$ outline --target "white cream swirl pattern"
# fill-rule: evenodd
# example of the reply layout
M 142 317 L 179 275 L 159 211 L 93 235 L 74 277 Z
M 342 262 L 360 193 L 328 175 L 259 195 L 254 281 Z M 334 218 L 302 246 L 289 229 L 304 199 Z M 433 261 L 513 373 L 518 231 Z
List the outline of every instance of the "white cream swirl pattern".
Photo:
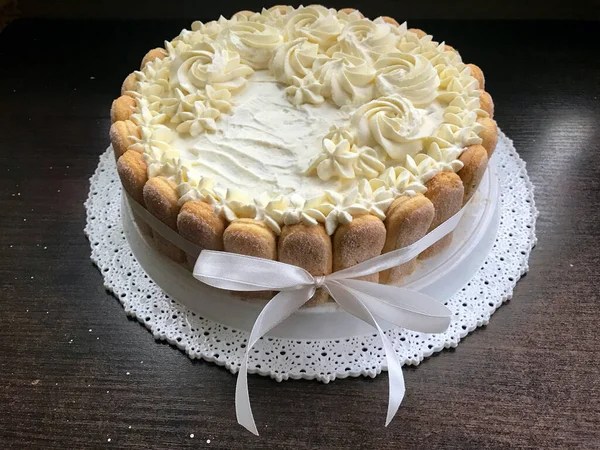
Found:
M 341 107 L 346 105 L 357 106 L 369 101 L 374 97 L 375 88 L 373 82 L 375 78 L 375 70 L 367 64 L 367 62 L 359 58 L 344 53 L 336 52 L 331 57 L 321 56 L 316 60 L 313 67 L 315 77 L 323 84 L 322 94 L 333 101 L 337 105 Z
M 335 14 L 330 10 L 320 5 L 315 5 L 304 8 L 300 8 L 295 11 L 288 14 L 287 22 L 283 30 L 287 40 L 291 40 L 302 37 L 307 38 L 309 42 L 316 43 L 322 52 L 326 52 L 336 41 L 342 29 L 342 25 Z
M 193 199 L 210 203 L 217 214 L 229 221 L 244 217 L 260 221 L 278 234 L 282 226 L 300 223 L 308 225 L 325 224 L 328 234 L 357 215 L 373 214 L 382 220 L 395 197 L 426 192 L 425 182 L 441 171 L 457 171 L 463 167 L 459 157 L 467 146 L 481 143 L 479 117 L 487 115 L 480 107 L 480 88 L 459 55 L 428 35 L 420 38 L 405 25 L 391 26 L 380 18 L 370 22 L 357 11 L 343 12 L 321 6 L 297 7 L 276 7 L 256 13 L 247 11 L 206 23 L 197 22 L 170 42 L 164 42 L 168 57 L 150 62 L 138 73 L 135 90 L 128 93 L 136 98 L 136 107 L 131 119 L 141 127 L 141 135 L 129 148 L 144 155 L 149 176 L 164 176 L 176 182 L 180 205 Z
M 378 145 L 382 147 L 391 159 L 403 160 L 406 155 L 415 155 L 423 149 L 423 138 L 430 136 L 433 130 L 433 126 L 427 119 L 424 112 L 416 108 L 405 98 L 397 94 L 381 97 L 364 105 L 357 110 L 352 117 L 351 124 L 357 131 L 358 145 L 374 146 Z
M 439 77 L 436 71 L 429 61 L 423 55 L 413 55 L 399 52 L 383 55 L 375 62 L 374 67 L 377 72 L 376 83 L 378 92 L 383 95 L 399 94 L 409 100 L 417 107 L 426 106 L 433 102 L 437 96 L 440 83 Z
M 256 70 L 266 69 L 272 56 L 274 50 L 278 48 L 283 41 L 281 34 L 276 28 L 261 23 L 253 22 L 240 22 L 232 25 L 221 31 L 216 40 L 222 45 L 230 50 L 239 54 L 243 63 L 246 64 Z
M 314 43 L 309 42 L 307 38 L 299 38 L 283 44 L 276 50 L 269 67 L 271 72 L 277 80 L 283 83 L 290 84 L 294 78 L 302 78 L 312 73 L 312 66 L 318 55 L 318 45 Z
M 172 78 L 180 87 L 189 93 L 192 93 L 199 89 L 203 89 L 209 84 L 216 89 L 224 89 L 234 92 L 245 86 L 248 77 L 254 73 L 252 68 L 242 63 L 239 54 L 228 50 L 218 43 L 212 43 L 202 42 L 192 49 L 181 54 L 182 61 Z
M 336 45 L 332 46 L 327 52 L 328 56 L 338 52 L 351 55 L 362 59 L 371 63 L 377 59 L 380 55 L 389 53 L 394 50 L 394 45 L 396 41 L 396 37 L 391 31 L 391 26 L 383 21 L 371 21 L 367 19 L 362 19 L 347 23 L 342 30 Z

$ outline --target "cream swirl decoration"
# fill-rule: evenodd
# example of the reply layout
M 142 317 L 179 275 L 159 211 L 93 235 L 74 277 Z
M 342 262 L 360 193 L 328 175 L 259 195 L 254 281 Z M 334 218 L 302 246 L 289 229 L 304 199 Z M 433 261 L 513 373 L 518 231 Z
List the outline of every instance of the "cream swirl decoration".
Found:
M 365 61 L 357 57 L 347 54 L 336 52 L 331 58 L 324 56 L 319 57 L 315 62 L 313 67 L 315 76 L 323 85 L 323 95 L 330 99 L 337 105 L 341 107 L 347 105 L 356 106 L 371 100 L 374 96 L 374 88 L 375 70 Z
M 422 55 L 414 55 L 403 53 L 391 53 L 382 56 L 377 61 L 374 66 L 377 71 L 376 84 L 378 92 L 382 95 L 399 94 L 409 100 L 417 107 L 429 105 L 438 96 L 438 89 L 440 82 L 437 72 L 428 60 Z
M 397 196 L 426 192 L 425 183 L 438 172 L 461 170 L 460 154 L 470 145 L 481 144 L 479 117 L 488 115 L 481 109 L 479 85 L 458 53 L 428 35 L 420 37 L 404 24 L 392 26 L 380 18 L 372 21 L 353 10 L 338 11 L 321 6 L 293 8 L 279 6 L 257 12 L 245 11 L 207 23 L 195 22 L 170 42 L 165 42 L 166 58 L 155 58 L 136 73 L 127 93 L 137 101 L 131 120 L 140 128 L 139 137 L 133 136 L 131 149 L 144 155 L 150 177 L 163 175 L 175 183 L 180 204 L 196 199 L 212 204 L 217 214 L 228 221 L 244 218 L 258 220 L 278 234 L 283 226 L 301 223 L 312 226 L 323 223 L 330 234 L 359 214 L 372 214 L 384 221 L 388 207 Z M 282 190 L 278 172 L 285 172 Z M 309 141 L 313 147 L 293 147 Z M 245 95 L 254 89 L 262 95 Z
M 328 9 L 323 6 L 317 5 L 301 8 L 289 14 L 284 30 L 286 38 L 290 40 L 302 37 L 308 39 L 309 42 L 317 44 L 320 50 L 323 52 L 327 51 L 336 41 L 342 30 L 342 25 L 336 16 Z
M 210 43 L 202 42 L 192 50 L 184 52 L 181 56 L 182 62 L 177 69 L 174 79 L 183 89 L 190 93 L 203 88 L 210 84 L 213 88 L 234 91 L 238 90 L 245 86 L 248 77 L 254 72 L 252 68 L 242 63 L 239 54 L 228 50 L 218 43 Z
M 312 66 L 318 55 L 318 45 L 314 43 L 309 42 L 307 38 L 299 38 L 294 40 L 286 42 L 277 49 L 270 64 L 270 70 L 277 80 L 283 83 L 290 84 L 294 78 L 302 78 L 312 73 Z
M 324 98 L 321 94 L 323 85 L 316 79 L 312 73 L 311 73 L 303 78 L 293 77 L 292 85 L 285 89 L 291 103 L 297 106 L 306 103 L 317 105 L 324 102 Z
M 352 125 L 357 131 L 359 145 L 375 146 L 379 145 L 384 149 L 390 158 L 397 160 L 402 160 L 408 155 L 415 155 L 423 149 L 423 138 L 429 136 L 433 130 L 431 124 L 427 123 L 423 113 L 412 105 L 407 99 L 397 94 L 385 97 L 381 97 L 366 104 L 359 108 L 354 114 L 351 121 Z
M 272 56 L 274 50 L 278 48 L 283 41 L 281 34 L 276 28 L 261 23 L 251 22 L 244 22 L 231 25 L 222 31 L 217 38 L 217 42 L 219 42 L 226 48 L 239 54 L 243 62 L 256 70 L 266 69 Z
M 352 21 L 345 25 L 338 39 L 338 43 L 327 51 L 329 55 L 339 52 L 357 57 L 369 62 L 373 62 L 381 55 L 386 54 L 394 50 L 394 45 L 396 41 L 396 37 L 391 31 L 391 26 L 383 21 L 371 21 L 367 19 Z
M 355 177 L 355 166 L 358 159 L 359 155 L 351 146 L 350 142 L 345 139 L 335 142 L 329 139 L 324 139 L 323 144 L 324 152 L 312 163 L 307 171 L 308 174 L 316 170 L 319 178 L 323 180 L 328 180 L 333 177 L 350 179 Z

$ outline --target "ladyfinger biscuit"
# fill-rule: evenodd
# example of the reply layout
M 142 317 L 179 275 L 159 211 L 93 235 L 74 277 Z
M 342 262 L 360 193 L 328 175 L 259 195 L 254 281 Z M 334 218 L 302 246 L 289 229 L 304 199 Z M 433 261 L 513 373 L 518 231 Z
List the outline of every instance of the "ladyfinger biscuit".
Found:
M 398 22 L 395 19 L 388 16 L 382 16 L 383 21 L 391 25 L 395 26 L 399 26 Z
M 498 130 L 496 122 L 492 119 L 488 117 L 479 117 L 476 121 L 485 127 L 479 134 L 479 136 L 482 140 L 482 145 L 486 150 L 488 154 L 488 159 L 491 157 L 496 147 L 498 139 Z
M 459 159 L 464 165 L 462 169 L 456 173 L 461 178 L 464 188 L 464 192 L 463 205 L 474 195 L 486 170 L 488 162 L 488 155 L 486 149 L 481 145 L 471 145 L 461 155 Z
M 143 190 L 148 179 L 147 174 L 147 165 L 143 158 L 142 154 L 132 150 L 128 150 L 117 159 L 117 171 L 121 180 L 122 186 L 129 195 L 140 204 L 144 205 Z
M 147 179 L 147 166 L 141 153 L 132 150 L 128 150 L 117 159 L 117 171 L 120 177 L 123 188 L 132 198 L 142 205 L 144 205 L 143 194 L 143 189 Z M 149 237 L 153 237 L 152 229 L 142 218 L 132 211 L 133 217 L 140 231 L 145 235 Z
M 232 19 L 235 19 L 239 20 L 243 18 L 246 20 L 250 18 L 257 13 L 253 11 L 247 10 L 241 10 L 232 15 Z
M 183 204 L 177 218 L 177 228 L 180 235 L 204 249 L 213 250 L 223 250 L 223 233 L 227 224 L 225 220 L 214 213 L 214 207 L 200 200 L 193 200 Z M 192 270 L 196 260 L 196 256 L 186 254 L 187 266 Z
M 161 59 L 165 58 L 168 54 L 166 50 L 162 48 L 156 48 L 151 50 L 144 56 L 144 57 L 141 64 L 141 69 L 143 69 L 145 65 L 149 62 L 153 61 L 156 59 Z
M 122 84 L 121 90 L 121 94 L 124 95 L 129 95 L 128 92 L 135 91 L 137 86 L 137 75 L 134 73 L 130 73 L 125 79 Z
M 412 244 L 421 238 L 427 233 L 434 218 L 434 207 L 430 200 L 421 194 L 411 196 L 404 195 L 396 199 L 392 204 L 388 210 L 385 222 L 387 233 L 385 244 L 382 253 L 386 253 Z M 380 283 L 391 284 L 396 284 L 404 277 L 415 270 L 417 262 L 415 257 L 414 259 L 403 264 L 381 272 L 379 279 Z
M 275 233 L 262 222 L 251 219 L 242 218 L 231 222 L 225 230 L 223 234 L 223 247 L 225 251 L 244 255 L 251 256 L 273 260 L 277 260 L 277 239 Z M 271 291 L 258 291 L 256 292 L 235 292 L 236 295 L 242 298 L 269 299 L 275 294 Z
M 372 215 L 363 215 L 355 218 L 348 224 L 339 225 L 333 236 L 333 272 L 338 271 L 355 265 L 366 260 L 381 254 L 386 238 L 386 229 L 382 221 L 378 218 Z M 360 279 L 377 283 L 380 275 L 376 273 L 359 278 Z
M 223 219 L 215 214 L 213 206 L 199 200 L 194 200 L 184 203 L 177 217 L 177 229 L 180 235 L 204 249 L 213 250 L 223 250 L 223 235 L 227 222 Z
M 445 51 L 451 51 L 455 53 L 460 56 L 459 52 L 453 47 L 449 45 L 445 44 L 444 47 Z
M 275 5 L 267 9 L 270 13 L 271 12 L 278 10 L 281 15 L 287 14 L 288 10 L 288 6 L 282 5 Z
M 484 75 L 482 71 L 477 65 L 471 63 L 466 65 L 469 67 L 471 76 L 475 78 L 478 82 L 479 86 L 479 89 L 484 90 L 485 84 L 485 79 Z
M 278 250 L 279 261 L 301 267 L 306 270 L 314 276 L 324 276 L 330 274 L 332 270 L 333 259 L 332 254 L 332 242 L 323 225 L 307 226 L 300 223 L 292 225 L 285 225 L 279 237 Z M 327 301 L 328 297 L 328 292 L 320 288 L 305 306 L 313 306 Z
M 426 183 L 427 190 L 424 195 L 432 202 L 435 212 L 429 231 L 434 229 L 458 212 L 463 205 L 464 189 L 460 176 L 452 172 L 440 172 Z M 450 245 L 452 238 L 452 234 L 450 233 L 421 253 L 418 258 L 427 258 L 433 256 L 446 248 Z
M 128 95 L 123 95 L 113 101 L 111 108 L 111 119 L 112 123 L 119 121 L 123 121 L 128 120 L 133 113 L 136 106 L 136 100 Z
M 117 159 L 126 152 L 129 147 L 136 142 L 133 138 L 141 138 L 141 130 L 135 123 L 129 120 L 121 121 L 114 122 L 111 126 L 109 134 L 116 160 Z
M 175 182 L 165 177 L 152 177 L 147 181 L 143 189 L 143 195 L 145 206 L 150 213 L 174 230 L 177 230 L 177 217 L 179 210 L 178 199 Z M 183 251 L 158 233 L 154 232 L 154 242 L 159 251 L 175 261 L 180 262 L 184 262 L 184 255 Z
M 480 102 L 480 108 L 488 113 L 489 117 L 493 119 L 494 111 L 494 104 L 492 98 L 488 92 L 484 91 L 483 90 L 479 98 Z
M 428 34 L 421 29 L 411 28 L 407 30 L 417 35 L 418 38 L 422 38 Z
M 342 8 L 344 9 L 340 9 L 339 12 L 342 12 L 349 15 L 355 12 L 359 12 L 358 13 L 362 19 L 365 16 L 359 11 L 353 8 Z
M 276 235 L 271 229 L 261 222 L 256 220 L 243 218 L 231 222 L 228 227 L 224 230 L 223 237 L 223 249 L 228 252 L 268 259 L 273 260 L 277 259 L 277 248 Z

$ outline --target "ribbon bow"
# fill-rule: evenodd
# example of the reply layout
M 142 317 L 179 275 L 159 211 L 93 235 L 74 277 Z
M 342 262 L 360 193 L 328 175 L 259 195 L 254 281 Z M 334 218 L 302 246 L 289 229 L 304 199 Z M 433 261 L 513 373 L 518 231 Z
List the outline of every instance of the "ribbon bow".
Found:
M 421 293 L 403 288 L 353 279 L 385 270 L 409 261 L 431 245 L 452 231 L 460 220 L 464 211 L 464 206 L 459 212 L 418 241 L 411 245 L 370 259 L 349 268 L 324 276 L 315 277 L 300 267 L 276 261 L 219 251 L 202 250 L 196 262 L 193 273 L 195 278 L 213 287 L 235 291 L 254 291 L 275 290 L 280 292 L 271 299 L 262 310 L 252 328 L 237 380 L 235 397 L 237 422 L 254 434 L 258 435 L 250 404 L 247 380 L 247 369 L 249 353 L 258 340 L 307 302 L 319 287 L 326 289 L 332 298 L 346 311 L 376 328 L 383 343 L 388 368 L 389 382 L 389 396 L 386 426 L 391 422 L 404 397 L 405 387 L 400 362 L 391 344 L 375 317 L 379 317 L 397 326 L 426 333 L 441 333 L 449 326 L 452 314 L 450 310 L 433 298 Z

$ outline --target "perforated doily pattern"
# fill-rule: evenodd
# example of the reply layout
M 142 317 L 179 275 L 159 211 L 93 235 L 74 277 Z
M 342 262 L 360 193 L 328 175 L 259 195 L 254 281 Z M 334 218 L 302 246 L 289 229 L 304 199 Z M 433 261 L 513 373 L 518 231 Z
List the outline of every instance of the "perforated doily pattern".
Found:
M 89 196 L 85 204 L 87 212 L 87 223 L 85 231 L 92 245 L 92 260 L 100 269 L 104 277 L 105 287 L 119 299 L 128 315 L 135 317 L 151 331 L 155 338 L 168 341 L 193 358 L 201 358 L 224 366 L 235 373 L 239 367 L 248 333 L 231 329 L 200 317 L 168 297 L 148 277 L 132 255 L 123 232 L 120 215 L 121 189 L 112 152 L 108 149 L 100 158 L 99 166 L 92 177 Z M 461 339 L 477 327 L 487 324 L 494 311 L 511 296 L 516 282 L 528 269 L 529 254 L 536 241 L 535 232 L 536 210 L 533 197 L 533 188 L 526 171 L 525 164 L 518 155 L 510 139 L 500 132 L 498 145 L 494 155 L 501 187 L 501 221 L 495 244 L 486 261 L 469 283 L 445 304 L 454 312 L 452 323 L 446 332 L 439 334 L 414 333 L 403 329 L 395 329 L 386 332 L 403 364 L 417 365 L 426 357 L 445 348 L 456 347 Z M 270 376 L 278 381 L 293 378 L 317 379 L 324 382 L 349 376 L 375 376 L 387 367 L 379 338 L 374 334 L 358 338 L 335 340 L 299 341 L 264 337 L 254 348 L 250 357 L 249 372 Z

